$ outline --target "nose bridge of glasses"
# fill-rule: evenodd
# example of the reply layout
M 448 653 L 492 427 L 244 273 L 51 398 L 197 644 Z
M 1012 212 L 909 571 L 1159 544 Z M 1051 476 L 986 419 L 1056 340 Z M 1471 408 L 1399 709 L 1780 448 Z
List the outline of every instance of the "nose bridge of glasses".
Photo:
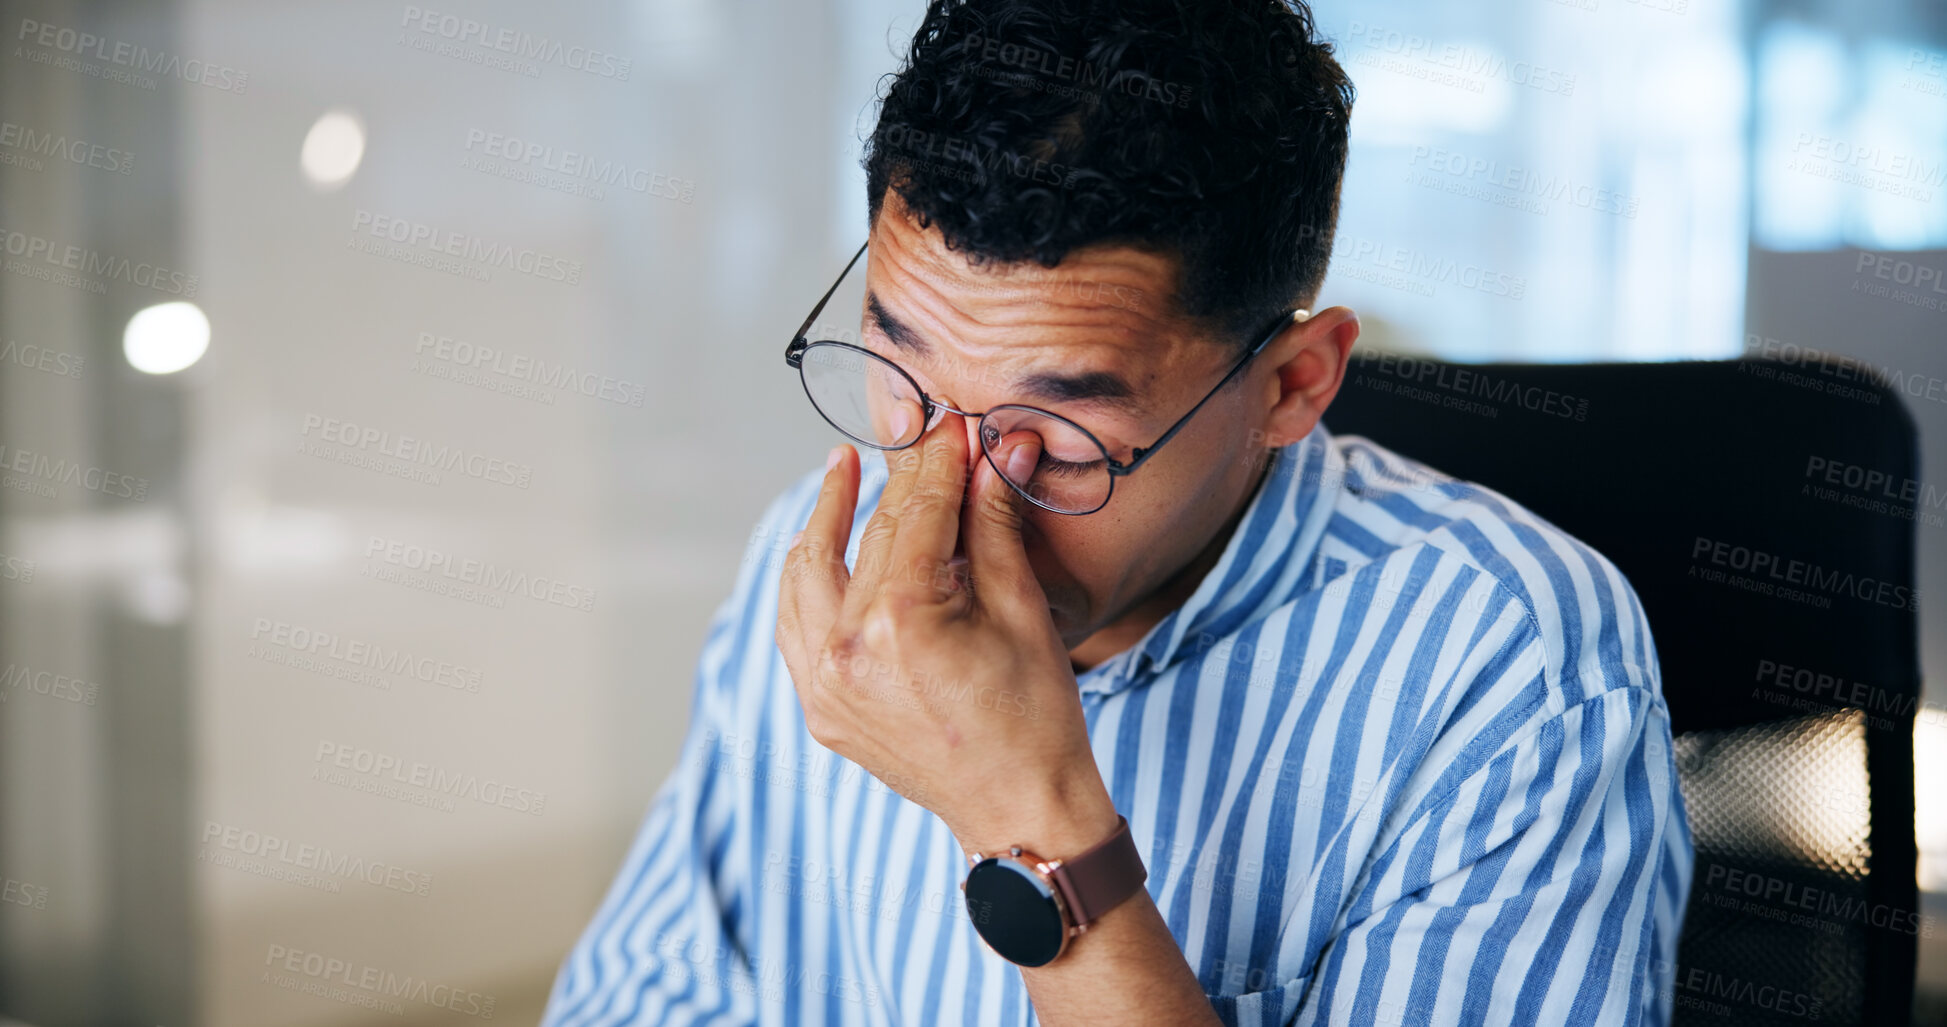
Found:
M 970 457 L 978 457 L 983 451 L 980 433 L 982 414 L 978 412 L 970 412 L 959 409 L 947 401 L 934 397 L 929 397 L 933 411 L 926 424 L 926 430 L 930 431 L 934 427 L 949 413 L 960 415 L 964 419 L 963 427 L 966 432 Z

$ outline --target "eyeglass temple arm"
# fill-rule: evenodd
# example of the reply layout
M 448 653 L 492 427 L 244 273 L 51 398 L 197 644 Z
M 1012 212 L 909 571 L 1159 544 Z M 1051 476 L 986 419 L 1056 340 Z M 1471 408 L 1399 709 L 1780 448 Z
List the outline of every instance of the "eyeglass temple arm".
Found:
M 819 316 L 838 287 L 866 249 L 868 243 L 862 243 L 858 250 L 825 293 L 818 301 L 787 345 L 786 360 L 793 367 L 798 366 L 798 358 L 806 344 L 805 335 Z
M 1230 370 L 1203 398 L 1176 422 L 1153 445 L 1132 451 L 1132 460 L 1126 464 L 1110 463 L 1109 468 L 1113 475 L 1124 476 L 1132 473 L 1185 426 L 1199 409 L 1212 398 L 1267 345 L 1280 334 L 1289 324 L 1306 320 L 1310 313 L 1301 309 L 1282 314 L 1276 323 Z

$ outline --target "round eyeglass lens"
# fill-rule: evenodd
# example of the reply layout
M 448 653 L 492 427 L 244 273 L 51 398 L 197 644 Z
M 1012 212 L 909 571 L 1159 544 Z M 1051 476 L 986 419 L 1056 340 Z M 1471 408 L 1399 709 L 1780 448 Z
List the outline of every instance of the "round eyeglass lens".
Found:
M 880 449 L 896 449 L 912 443 L 921 433 L 920 417 L 921 397 L 912 382 L 897 366 L 861 348 L 834 342 L 814 342 L 801 354 L 800 369 L 807 395 L 822 415 L 838 429 L 860 443 Z M 901 425 L 896 414 L 906 411 L 905 424 Z
M 1105 505 L 1113 484 L 1106 452 L 1093 437 L 1064 419 L 1028 408 L 1003 405 L 986 413 L 981 429 L 982 446 L 997 470 L 1026 497 L 1040 506 L 1062 513 L 1090 513 Z

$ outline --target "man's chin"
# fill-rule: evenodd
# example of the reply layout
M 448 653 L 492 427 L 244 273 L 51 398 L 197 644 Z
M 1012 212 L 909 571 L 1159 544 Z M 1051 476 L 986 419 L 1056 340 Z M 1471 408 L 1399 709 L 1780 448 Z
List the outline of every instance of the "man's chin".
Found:
M 1063 606 L 1052 603 L 1049 606 L 1050 617 L 1057 634 L 1066 646 L 1072 649 L 1085 641 L 1091 634 L 1085 622 L 1069 614 Z
M 1068 594 L 1066 589 L 1051 589 L 1042 581 L 1042 589 L 1053 625 L 1064 642 L 1071 645 L 1077 644 L 1089 635 L 1087 618 L 1076 611 L 1086 611 L 1086 604 L 1079 597 Z

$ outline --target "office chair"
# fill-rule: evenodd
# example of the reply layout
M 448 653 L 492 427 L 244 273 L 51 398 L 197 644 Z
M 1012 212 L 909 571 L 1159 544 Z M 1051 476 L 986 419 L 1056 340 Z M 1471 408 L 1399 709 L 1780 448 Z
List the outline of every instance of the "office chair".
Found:
M 1324 422 L 1337 435 L 1360 435 L 1445 473 L 1495 489 L 1600 550 L 1626 574 L 1643 604 L 1657 649 L 1697 860 L 1677 961 L 1674 1023 L 1725 1025 L 1806 1023 L 1903 1027 L 1909 1023 L 1920 916 L 1916 883 L 1912 733 L 1921 687 L 1914 588 L 1915 427 L 1898 393 L 1873 372 L 1847 365 L 1747 361 L 1588 365 L 1460 365 L 1392 355 L 1356 355 Z

